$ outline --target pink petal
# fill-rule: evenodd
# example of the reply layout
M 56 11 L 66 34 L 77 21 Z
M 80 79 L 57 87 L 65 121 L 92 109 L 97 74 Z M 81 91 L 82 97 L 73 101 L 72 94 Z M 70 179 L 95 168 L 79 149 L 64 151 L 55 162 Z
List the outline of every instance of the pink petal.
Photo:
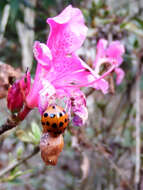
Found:
M 125 75 L 125 73 L 121 68 L 117 68 L 115 69 L 116 77 L 116 84 L 119 85 L 122 81 Z
M 38 64 L 37 67 L 36 73 L 33 85 L 27 98 L 27 102 L 28 106 L 32 108 L 38 106 L 38 99 L 40 90 L 43 89 L 42 81 L 44 80 L 52 84 L 56 89 L 56 91 L 57 95 L 63 93 L 63 95 L 67 95 L 69 90 L 69 89 L 75 89 L 76 87 L 75 83 L 77 83 L 85 81 L 87 82 L 87 77 L 88 73 L 85 69 L 81 63 L 80 59 L 75 55 L 74 54 L 70 56 L 66 56 L 62 57 L 60 56 L 51 61 L 52 68 L 51 66 L 50 70 L 45 69 L 45 66 Z M 70 88 L 66 86 L 70 84 L 71 84 Z
M 48 67 L 50 67 L 50 62 L 52 59 L 51 51 L 49 49 L 44 43 L 39 43 L 41 42 L 36 41 L 34 44 L 33 50 L 34 54 L 35 57 L 38 62 L 39 63 L 44 66 L 45 65 Z
M 84 83 L 84 82 L 88 82 L 88 76 L 90 72 L 86 70 L 88 69 L 87 68 L 83 63 L 79 57 L 74 54 L 70 55 L 72 56 L 66 56 L 62 57 L 60 56 L 53 60 L 54 68 L 53 74 L 51 74 L 50 78 L 52 78 L 51 82 L 56 86 L 61 86 L 61 87 L 65 85 L 66 87 L 69 84 L 74 84 L 76 86 L 75 84 Z
M 53 103 L 53 99 L 55 98 L 54 95 L 56 94 L 56 90 L 53 85 L 46 80 L 43 80 L 42 83 L 43 87 L 40 91 L 39 93 L 38 104 L 39 111 L 42 115 L 43 113 L 46 109 L 50 103 Z
M 72 122 L 73 120 L 74 125 L 79 126 L 80 126 L 84 125 L 88 117 L 88 112 L 86 106 L 86 99 L 83 93 L 79 90 L 75 90 L 71 95 L 71 110 L 74 116 Z
M 100 59 L 105 58 L 105 52 L 108 42 L 108 41 L 104 39 L 100 39 L 98 43 L 97 42 L 96 54 L 96 58 L 94 64 L 94 66 L 96 73 L 99 73 L 101 63 L 99 62 L 101 62 Z
M 107 94 L 108 93 L 109 85 L 107 81 L 103 79 L 100 80 L 96 82 L 94 82 L 96 83 L 92 86 L 98 90 L 100 90 L 105 94 Z
M 97 44 L 97 56 L 102 57 L 106 56 L 105 55 L 105 51 L 107 47 L 108 41 L 104 39 L 100 39 L 98 43 Z
M 104 94 L 108 93 L 109 84 L 108 83 L 104 78 L 113 71 L 114 67 L 110 67 L 107 72 L 106 72 L 102 75 L 101 76 L 99 75 L 93 70 L 85 63 L 81 60 L 80 60 L 82 65 L 85 70 L 83 72 L 79 73 L 78 74 L 79 78 L 79 82 L 77 83 L 80 84 L 75 86 L 80 87 L 92 87 L 98 89 L 96 90 L 101 90 Z
M 115 60 L 118 64 L 117 63 L 118 67 L 122 62 L 123 61 L 122 56 L 123 55 L 125 51 L 124 46 L 119 42 L 121 41 L 113 41 L 113 43 L 112 41 L 106 51 L 106 55 L 111 58 Z
M 86 122 L 88 118 L 88 112 L 86 107 L 84 106 L 82 106 L 78 109 L 80 110 L 77 110 L 73 113 L 75 113 L 75 116 L 74 116 L 72 121 L 75 126 L 83 126 Z
M 34 52 L 35 58 L 36 58 L 38 62 L 35 77 L 34 82 L 30 91 L 26 99 L 27 106 L 31 108 L 38 107 L 39 92 L 42 88 L 43 87 L 42 84 L 43 79 L 47 79 L 48 75 L 49 72 L 50 74 L 50 70 L 52 67 L 52 56 L 50 51 L 48 47 L 44 44 L 39 42 L 35 42 L 34 47 Z
M 34 82 L 27 97 L 26 98 L 26 102 L 28 107 L 31 108 L 38 107 L 38 102 L 39 92 L 42 88 L 42 77 L 43 79 L 46 75 L 46 71 L 48 71 L 44 68 L 43 67 L 41 64 L 37 64 L 36 74 L 35 75 Z
M 23 95 L 24 101 L 26 97 L 29 93 L 31 85 L 31 76 L 29 70 L 19 82 L 20 84 L 21 91 Z
M 65 8 L 61 14 L 53 18 L 51 18 L 47 19 L 47 22 L 50 26 L 50 33 L 47 44 L 51 51 L 53 56 L 56 56 L 60 54 L 62 55 L 65 54 L 70 54 L 78 49 L 82 44 L 86 36 L 87 31 L 87 27 L 84 24 L 84 20 L 83 16 L 81 12 L 78 8 L 72 8 L 72 6 L 70 5 L 66 8 Z

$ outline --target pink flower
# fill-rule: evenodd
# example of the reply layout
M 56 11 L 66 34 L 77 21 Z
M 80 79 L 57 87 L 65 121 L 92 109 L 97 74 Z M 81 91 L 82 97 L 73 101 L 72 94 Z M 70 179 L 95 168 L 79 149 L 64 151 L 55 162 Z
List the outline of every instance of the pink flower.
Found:
M 108 41 L 104 39 L 100 39 L 97 45 L 97 51 L 96 58 L 94 64 L 94 66 L 96 74 L 99 74 L 100 72 L 101 66 L 104 64 L 108 64 L 109 69 L 108 70 L 104 76 L 108 75 L 111 71 L 115 71 L 116 75 L 117 75 L 116 80 L 116 84 L 120 84 L 122 81 L 124 77 L 124 71 L 120 68 L 119 67 L 122 63 L 123 62 L 123 58 L 122 57 L 125 51 L 124 47 L 119 41 L 115 41 L 111 42 L 108 46 Z
M 106 57 L 103 52 L 104 48 L 98 48 L 98 51 L 95 70 L 93 70 L 80 59 L 76 54 L 76 50 L 80 48 L 86 36 L 87 28 L 84 23 L 83 15 L 80 10 L 69 5 L 68 7 L 64 9 L 62 13 L 55 17 L 47 19 L 47 22 L 50 26 L 50 34 L 46 44 L 37 41 L 34 45 L 34 53 L 35 57 L 38 62 L 35 78 L 33 85 L 26 99 L 27 106 L 31 108 L 38 107 L 41 114 L 44 112 L 48 105 L 55 103 L 59 100 L 64 103 L 65 106 L 70 115 L 73 115 L 73 123 L 78 126 L 84 124 L 88 116 L 84 94 L 80 91 L 80 87 L 93 87 L 102 90 L 103 94 L 108 92 L 108 82 L 104 78 L 116 67 L 112 67 L 107 72 L 102 75 L 99 75 L 98 68 L 102 63 L 101 60 L 101 56 Z M 111 54 L 109 50 L 108 50 L 107 54 Z M 115 56 L 119 59 L 121 56 Z M 114 57 L 115 53 L 111 56 Z
M 35 107 L 38 107 L 41 114 L 44 112 L 48 105 L 52 104 L 57 103 L 58 99 L 64 105 L 69 114 L 69 115 L 73 116 L 73 123 L 78 126 L 80 126 L 84 124 L 88 116 L 86 105 L 86 100 L 84 94 L 80 90 L 81 87 L 93 87 L 98 90 L 100 90 L 104 93 L 108 93 L 108 82 L 103 78 L 114 70 L 117 75 L 117 82 L 118 84 L 122 81 L 124 73 L 122 69 L 118 68 L 122 62 L 122 55 L 124 52 L 124 47 L 118 42 L 112 42 L 107 48 L 107 41 L 103 39 L 99 41 L 97 48 L 97 54 L 96 59 L 94 64 L 95 70 L 92 69 L 79 58 L 76 54 L 76 50 L 80 48 L 83 43 L 86 36 L 87 28 L 84 23 L 83 15 L 80 10 L 70 5 L 62 11 L 62 13 L 55 17 L 47 19 L 47 22 L 50 26 L 50 34 L 46 44 L 37 41 L 34 45 L 34 55 L 38 63 L 37 66 L 34 82 L 30 90 L 30 76 L 28 72 L 22 80 L 15 83 L 9 91 L 8 100 L 8 105 L 9 109 L 14 110 L 20 110 L 25 102 L 25 111 L 21 118 L 23 119 L 28 112 Z M 100 75 L 100 67 L 103 63 L 107 63 L 111 65 L 104 74 Z M 19 98 L 14 98 L 17 96 Z
M 9 109 L 13 112 L 17 111 L 16 112 L 20 111 L 23 107 L 27 94 L 28 95 L 30 88 L 31 79 L 30 78 L 30 74 L 31 73 L 27 72 L 22 79 L 17 81 L 9 88 L 8 92 L 7 101 L 7 105 Z
M 80 10 L 70 5 L 62 11 L 62 13 L 55 17 L 47 19 L 47 22 L 50 26 L 50 34 L 46 44 L 37 41 L 34 45 L 34 55 L 38 63 L 37 66 L 34 82 L 30 90 L 30 75 L 28 72 L 24 78 L 14 84 L 9 91 L 8 98 L 8 106 L 11 111 L 16 110 L 21 110 L 21 109 L 25 103 L 25 109 L 21 113 L 20 117 L 24 119 L 28 112 L 35 107 L 38 107 L 41 114 L 44 112 L 48 105 L 57 103 L 57 101 L 60 101 L 60 104 L 64 104 L 66 110 L 68 111 L 69 115 L 73 116 L 73 121 L 74 125 L 80 126 L 84 124 L 87 120 L 88 114 L 86 106 L 86 100 L 84 94 L 80 90 L 81 87 L 92 87 L 103 92 L 103 93 L 107 93 L 109 87 L 108 83 L 104 78 L 114 70 L 117 75 L 117 85 L 122 81 L 124 74 L 122 69 L 118 68 L 122 62 L 122 55 L 124 52 L 124 47 L 117 41 L 111 43 L 107 48 L 107 41 L 103 39 L 100 40 L 97 46 L 97 54 L 96 59 L 94 64 L 95 70 L 92 69 L 79 58 L 76 54 L 76 50 L 80 48 L 83 43 L 86 36 L 87 28 L 84 23 L 83 15 Z M 100 66 L 107 63 L 111 66 L 108 67 L 106 72 L 100 75 Z
M 56 103 L 57 99 L 59 99 L 63 101 L 68 109 L 74 112 L 74 117 L 77 115 L 80 119 L 80 112 L 84 112 L 81 117 L 84 122 L 87 117 L 86 104 L 80 105 L 81 109 L 79 107 L 77 112 L 77 109 L 78 103 L 75 102 L 80 100 L 79 93 L 81 93 L 79 89 L 83 84 L 89 82 L 89 77 L 91 74 L 89 70 L 87 70 L 88 66 L 84 63 L 81 60 L 75 53 L 75 52 L 82 44 L 86 36 L 87 28 L 84 24 L 83 16 L 80 10 L 76 8 L 74 8 L 70 5 L 59 15 L 53 18 L 46 19 L 50 26 L 50 34 L 46 44 L 38 42 L 35 42 L 34 47 L 34 55 L 38 62 L 35 79 L 32 87 L 29 94 L 26 99 L 27 105 L 31 108 L 38 107 L 40 112 L 43 113 L 48 105 L 52 103 Z M 73 95 L 75 104 L 74 109 L 71 105 L 70 106 Z M 83 97 L 80 98 L 83 99 Z

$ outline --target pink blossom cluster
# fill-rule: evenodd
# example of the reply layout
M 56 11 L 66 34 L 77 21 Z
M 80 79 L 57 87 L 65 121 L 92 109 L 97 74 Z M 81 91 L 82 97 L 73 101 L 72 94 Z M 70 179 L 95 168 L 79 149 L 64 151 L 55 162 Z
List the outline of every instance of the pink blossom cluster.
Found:
M 84 94 L 81 90 L 81 87 L 91 87 L 97 90 L 101 90 L 104 94 L 108 92 L 109 86 L 106 76 L 110 75 L 111 73 L 115 72 L 117 76 L 116 79 L 116 83 L 120 84 L 124 76 L 124 71 L 120 68 L 119 68 L 122 62 L 122 56 L 124 53 L 124 46 L 118 41 L 112 41 L 109 45 L 106 39 L 100 39 L 97 45 L 96 61 L 93 64 L 93 68 L 91 68 L 84 62 L 79 57 L 76 52 L 82 45 L 86 37 L 87 29 L 84 23 L 84 19 L 82 14 L 80 10 L 69 5 L 57 16 L 53 18 L 48 18 L 47 21 L 50 27 L 50 33 L 48 39 L 46 43 L 41 43 L 38 41 L 35 42 L 33 51 L 35 58 L 37 61 L 37 67 L 34 81 L 31 88 L 30 85 L 30 76 L 28 72 L 24 78 L 26 82 L 17 81 L 9 91 L 8 100 L 8 106 L 10 110 L 18 109 L 22 108 L 23 104 L 29 108 L 33 109 L 37 106 L 41 114 L 44 112 L 48 105 L 56 103 L 58 100 L 63 102 L 68 113 L 73 116 L 72 120 L 75 126 L 80 126 L 84 124 L 88 117 L 88 112 L 86 106 L 86 99 Z M 101 69 L 103 65 L 106 65 L 106 69 L 105 72 L 101 74 Z M 20 93 L 19 98 L 15 98 L 19 90 Z M 17 101 L 17 105 L 12 103 Z

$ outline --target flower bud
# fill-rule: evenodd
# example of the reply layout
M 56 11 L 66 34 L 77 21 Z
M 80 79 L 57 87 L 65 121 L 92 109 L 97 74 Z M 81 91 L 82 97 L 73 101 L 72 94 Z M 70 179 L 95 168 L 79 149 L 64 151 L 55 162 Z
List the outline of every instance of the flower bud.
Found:
M 25 99 L 29 92 L 30 88 L 30 74 L 31 73 L 27 72 L 24 77 L 20 80 L 19 80 L 14 83 L 13 84 L 9 89 L 8 92 L 7 101 L 7 105 L 9 109 L 13 112 L 17 112 L 21 110 L 25 101 Z
M 23 96 L 21 92 L 19 81 L 15 82 L 9 89 L 8 92 L 7 101 L 7 105 L 9 109 L 13 112 L 18 111 L 16 112 L 20 111 L 20 110 L 23 106 Z

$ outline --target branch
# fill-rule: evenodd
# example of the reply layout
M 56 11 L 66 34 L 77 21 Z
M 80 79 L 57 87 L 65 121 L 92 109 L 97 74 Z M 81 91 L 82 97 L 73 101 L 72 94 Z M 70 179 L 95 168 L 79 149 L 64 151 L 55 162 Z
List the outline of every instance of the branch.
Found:
M 133 101 L 132 103 L 130 100 L 129 105 L 127 109 L 127 112 L 125 116 L 125 118 L 123 122 L 123 126 L 121 130 L 121 135 L 123 135 L 125 129 L 129 119 L 131 111 L 132 111 L 133 105 Z
M 20 112 L 19 112 L 17 116 L 12 115 L 11 117 L 7 119 L 6 123 L 1 126 L 0 129 L 0 135 L 7 131 L 12 129 L 16 127 L 21 121 L 23 121 L 28 114 L 31 110 L 31 109 L 26 106 L 25 106 L 23 110 Z
M 5 124 L 3 124 L 0 128 L 0 135 L 9 130 L 16 127 L 18 124 L 18 122 L 15 122 L 12 118 L 8 118 Z
M 0 171 L 0 177 L 1 177 L 6 174 L 12 170 L 16 167 L 20 165 L 31 158 L 32 157 L 38 153 L 40 149 L 38 148 L 40 147 L 36 146 L 33 151 L 33 152 L 29 154 L 29 155 L 24 158 L 20 160 L 17 160 L 13 163 L 7 167 Z
M 90 88 L 85 94 L 86 97 L 90 96 L 91 94 L 95 92 L 95 89 L 94 88 Z
M 136 156 L 135 171 L 135 185 L 137 190 L 139 185 L 140 179 L 140 171 L 141 163 L 140 159 L 141 153 L 140 149 L 141 145 L 140 132 L 140 77 L 142 76 L 137 76 L 136 85 L 136 125 L 135 123 L 136 129 Z

